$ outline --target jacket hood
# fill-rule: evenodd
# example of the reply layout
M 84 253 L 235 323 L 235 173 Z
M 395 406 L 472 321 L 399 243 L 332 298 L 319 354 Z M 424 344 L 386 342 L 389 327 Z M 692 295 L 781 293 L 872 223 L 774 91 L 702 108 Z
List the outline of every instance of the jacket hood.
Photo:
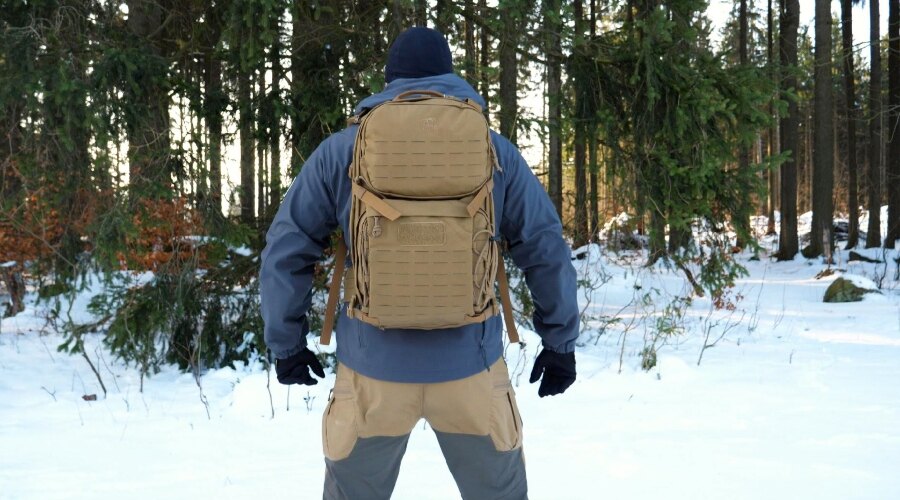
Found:
M 402 93 L 411 90 L 430 90 L 439 92 L 459 98 L 470 99 L 476 102 L 484 109 L 485 103 L 483 99 L 468 82 L 454 73 L 418 78 L 399 78 L 388 83 L 384 90 L 366 98 L 354 108 L 354 114 L 359 114 L 362 110 L 367 108 L 371 109 L 377 105 L 389 100 Z

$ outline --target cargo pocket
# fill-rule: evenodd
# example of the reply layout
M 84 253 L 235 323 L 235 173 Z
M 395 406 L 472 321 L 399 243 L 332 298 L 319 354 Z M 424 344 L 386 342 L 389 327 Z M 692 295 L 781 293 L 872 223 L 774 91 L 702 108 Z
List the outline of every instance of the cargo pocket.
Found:
M 496 450 L 501 452 L 514 450 L 520 447 L 522 443 L 522 423 L 515 397 L 515 393 L 512 387 L 505 370 L 491 370 L 503 374 L 503 380 L 495 379 L 492 396 L 491 425 L 490 436 Z
M 341 460 L 349 456 L 356 443 L 358 436 L 356 417 L 356 401 L 350 384 L 343 380 L 337 380 L 333 389 L 330 400 L 323 416 L 322 431 L 323 451 L 326 458 L 333 461 Z

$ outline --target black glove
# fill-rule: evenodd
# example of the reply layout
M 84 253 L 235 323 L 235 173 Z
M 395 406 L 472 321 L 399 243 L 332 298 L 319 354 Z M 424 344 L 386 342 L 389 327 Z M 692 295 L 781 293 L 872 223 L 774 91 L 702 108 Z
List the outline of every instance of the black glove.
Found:
M 566 353 L 558 353 L 545 348 L 536 358 L 529 382 L 533 383 L 542 378 L 538 393 L 540 397 L 560 394 L 566 391 L 574 382 L 576 378 L 576 365 L 574 352 Z
M 306 348 L 293 355 L 287 358 L 276 360 L 275 367 L 278 381 L 282 384 L 288 385 L 293 384 L 314 385 L 319 382 L 312 378 L 309 372 L 310 368 L 314 374 L 321 378 L 325 378 L 325 373 L 321 364 L 313 352 Z

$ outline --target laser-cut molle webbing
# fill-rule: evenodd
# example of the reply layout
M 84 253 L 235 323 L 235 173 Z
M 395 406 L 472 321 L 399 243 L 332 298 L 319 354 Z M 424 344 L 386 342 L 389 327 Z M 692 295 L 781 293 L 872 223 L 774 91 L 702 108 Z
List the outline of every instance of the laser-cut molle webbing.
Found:
M 354 290 L 348 290 L 348 314 L 382 328 L 436 329 L 480 322 L 500 311 L 493 291 L 500 257 L 496 240 L 493 199 L 491 195 L 493 174 L 497 165 L 486 121 L 480 111 L 460 100 L 431 96 L 419 96 L 413 101 L 393 101 L 376 106 L 360 119 L 353 159 L 349 172 L 353 185 L 350 220 L 352 269 Z

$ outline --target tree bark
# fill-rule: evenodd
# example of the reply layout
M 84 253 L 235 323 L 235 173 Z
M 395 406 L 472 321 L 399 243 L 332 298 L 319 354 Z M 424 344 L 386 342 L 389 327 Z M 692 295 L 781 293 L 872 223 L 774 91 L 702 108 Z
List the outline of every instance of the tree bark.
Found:
M 544 0 L 544 25 L 546 36 L 546 44 L 545 51 L 547 62 L 548 77 L 547 86 L 549 137 L 549 156 L 548 160 L 549 184 L 549 196 L 561 220 L 563 220 L 562 207 L 562 152 L 561 129 L 561 47 L 559 18 L 560 4 L 559 0 Z
M 129 14 L 127 23 L 129 31 L 134 35 L 141 51 L 147 56 L 143 63 L 151 66 L 143 69 L 148 76 L 143 80 L 139 93 L 131 89 L 125 89 L 135 107 L 135 112 L 129 114 L 130 121 L 127 127 L 129 150 L 129 181 L 132 193 L 138 198 L 148 196 L 156 197 L 171 189 L 171 182 L 169 160 L 170 134 L 169 111 L 170 99 L 162 83 L 163 77 L 155 72 L 167 64 L 160 38 L 164 12 L 160 4 L 152 0 L 128 0 Z
M 242 67 L 238 75 L 238 107 L 239 111 L 238 124 L 240 139 L 240 218 L 243 223 L 252 225 L 254 221 L 254 203 L 255 199 L 254 190 L 254 117 L 252 111 L 252 84 L 250 70 Z
M 426 0 L 415 0 L 415 6 L 414 4 L 415 11 L 414 13 L 415 17 L 414 21 L 416 26 L 421 27 L 427 26 L 427 4 Z
M 749 26 L 747 0 L 740 0 L 739 9 L 739 62 L 741 66 L 745 66 L 749 64 L 748 52 Z M 738 168 L 742 171 L 747 171 L 750 167 L 750 148 L 746 145 L 741 145 L 738 154 Z M 749 234 L 750 228 L 750 221 L 742 216 L 733 221 L 738 234 Z M 740 248 L 745 246 L 747 242 L 741 241 L 740 235 L 736 242 L 736 246 Z
M 846 110 L 847 152 L 848 187 L 848 204 L 849 230 L 846 248 L 854 248 L 858 245 L 859 235 L 859 216 L 858 183 L 857 174 L 858 170 L 857 155 L 856 120 L 856 100 L 854 72 L 852 23 L 852 0 L 842 0 L 842 38 L 844 82 L 847 106 Z
M 518 113 L 517 97 L 518 75 L 518 60 L 516 50 L 519 39 L 517 35 L 519 28 L 519 6 L 517 1 L 501 1 L 498 7 L 499 15 L 503 31 L 503 35 L 499 40 L 500 92 L 499 129 L 501 134 L 513 143 L 517 145 L 516 128 L 516 121 Z
M 900 108 L 900 53 L 900 0 L 889 0 L 889 22 L 888 27 L 889 49 L 888 56 L 889 100 L 888 133 L 889 143 L 886 181 L 885 183 L 888 193 L 888 222 L 887 233 L 884 243 L 885 248 L 894 248 L 896 240 L 900 239 Z
M 221 177 L 222 173 L 221 167 L 222 163 L 222 129 L 223 121 L 222 116 L 225 98 L 222 86 L 222 60 L 213 53 L 214 49 L 210 47 L 208 55 L 205 76 L 206 121 L 208 130 L 208 137 L 209 149 L 208 158 L 209 164 L 208 168 L 209 184 L 209 202 L 214 211 L 221 213 L 222 207 L 221 203 L 222 191 Z
M 832 60 L 832 24 L 829 0 L 816 0 L 815 35 L 814 115 L 813 184 L 812 188 L 813 216 L 810 242 L 804 253 L 807 258 L 823 254 L 826 250 L 823 244 L 823 237 L 831 237 L 833 216 L 834 144 Z
M 588 130 L 589 142 L 589 160 L 590 204 L 590 241 L 595 241 L 598 236 L 599 230 L 599 212 L 598 173 L 599 165 L 597 156 L 598 152 L 597 125 L 596 112 L 594 110 L 594 116 L 591 116 L 590 127 Z M 589 37 L 591 44 L 595 43 L 596 31 L 596 0 L 591 0 L 590 6 Z
M 797 162 L 799 147 L 799 108 L 795 99 L 787 95 L 788 92 L 794 92 L 797 86 L 797 78 L 792 70 L 797 64 L 797 40 L 800 8 L 798 0 L 783 0 L 780 23 L 779 46 L 781 66 L 784 76 L 782 91 L 784 97 L 788 102 L 788 114 L 780 120 L 780 131 L 781 151 L 791 153 L 781 167 L 781 213 L 778 260 L 792 260 L 798 251 L 799 247 L 797 229 Z
M 450 34 L 450 30 L 453 23 L 453 17 L 450 6 L 451 0 L 437 0 L 435 10 L 435 29 L 446 37 Z
M 268 200 L 266 190 L 267 179 L 266 142 L 267 134 L 272 132 L 268 130 L 266 119 L 262 117 L 270 112 L 266 91 L 265 70 L 264 63 L 256 76 L 257 93 L 254 100 L 256 104 L 252 107 L 256 110 L 256 117 L 254 121 L 257 132 L 254 136 L 256 147 L 256 194 L 257 198 L 256 205 L 256 213 L 261 219 L 266 212 Z
M 272 207 L 278 207 L 281 199 L 281 191 L 282 187 L 281 178 L 281 142 L 282 138 L 280 118 L 279 121 L 274 123 L 275 129 L 271 131 L 272 137 L 270 147 L 270 181 L 269 185 L 270 193 L 269 205 Z M 272 93 L 276 98 L 281 95 L 280 85 L 283 78 L 283 70 L 281 60 L 281 53 L 282 49 L 280 23 L 281 15 L 274 18 L 276 25 L 275 33 L 276 37 L 271 49 L 270 59 L 272 68 Z M 280 14 L 285 13 L 279 10 Z
M 574 7 L 574 45 L 572 57 L 574 62 L 570 77 L 574 82 L 575 94 L 574 147 L 575 187 L 574 226 L 574 246 L 579 247 L 584 245 L 589 241 L 586 175 L 586 128 L 589 117 L 587 111 L 588 81 L 585 72 L 587 66 L 584 27 L 584 10 L 582 0 L 574 0 Z
M 767 171 L 768 188 L 767 193 L 767 224 L 766 235 L 776 235 L 775 222 L 775 215 L 777 196 L 777 179 L 779 170 L 771 166 Z M 773 0 L 768 0 L 767 13 L 767 59 L 769 67 L 769 76 L 776 86 L 776 95 L 781 85 L 777 78 L 776 63 L 774 49 L 774 19 Z M 778 154 L 777 135 L 777 127 L 773 122 L 768 131 L 768 154 L 770 158 Z M 770 103 L 768 112 L 770 117 L 774 120 L 776 116 L 773 103 Z
M 483 26 L 480 29 L 480 42 L 479 40 L 480 56 L 479 69 L 480 91 L 482 98 L 486 104 L 484 111 L 485 116 L 489 116 L 490 105 L 489 94 L 489 87 L 490 83 L 488 75 L 490 60 L 490 40 L 487 27 Z M 486 0 L 479 0 L 479 14 L 484 18 L 490 18 Z
M 478 78 L 476 72 L 475 26 L 472 20 L 474 17 L 474 6 L 472 0 L 466 0 L 464 6 L 465 15 L 464 52 L 464 66 L 465 78 L 472 87 L 476 88 L 478 84 Z
M 880 14 L 878 1 L 870 1 L 870 60 L 869 121 L 868 176 L 868 200 L 867 205 L 869 213 L 865 248 L 872 248 L 881 246 L 881 202 L 883 189 L 881 176 L 883 155 L 882 151 L 883 145 L 881 115 L 882 111 L 882 65 L 880 45 Z

